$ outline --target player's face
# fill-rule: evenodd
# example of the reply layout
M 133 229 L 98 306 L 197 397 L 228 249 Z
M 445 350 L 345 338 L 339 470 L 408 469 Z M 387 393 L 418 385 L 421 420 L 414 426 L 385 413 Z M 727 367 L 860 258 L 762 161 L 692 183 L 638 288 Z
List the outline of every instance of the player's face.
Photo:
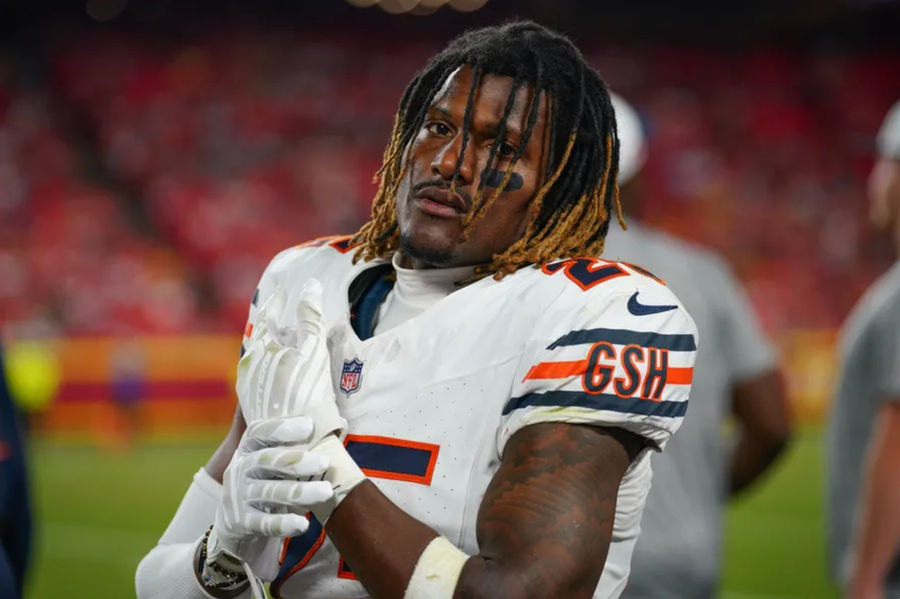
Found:
M 877 226 L 884 229 L 892 229 L 900 243 L 900 161 L 882 158 L 875 165 L 869 179 L 870 213 L 872 222 Z
M 464 115 L 473 74 L 471 67 L 463 66 L 450 76 L 429 107 L 422 127 L 411 143 L 407 157 L 407 172 L 398 189 L 397 211 L 403 261 L 407 267 L 424 268 L 474 265 L 489 262 L 493 255 L 504 250 L 522 235 L 528 220 L 529 204 L 543 180 L 549 112 L 545 95 L 541 95 L 537 122 L 521 156 L 514 168 L 510 182 L 485 214 L 471 228 L 465 241 L 461 241 L 462 223 L 470 207 L 493 145 L 499 144 L 493 168 L 503 173 L 522 138 L 526 125 L 532 94 L 531 86 L 523 86 L 517 92 L 506 125 L 505 139 L 497 140 L 497 133 L 513 83 L 513 78 L 489 74 L 483 77 L 475 92 L 465 153 L 461 162 L 456 186 L 457 194 L 451 195 L 449 190 L 461 149 Z M 482 193 L 485 199 L 497 188 L 486 185 Z

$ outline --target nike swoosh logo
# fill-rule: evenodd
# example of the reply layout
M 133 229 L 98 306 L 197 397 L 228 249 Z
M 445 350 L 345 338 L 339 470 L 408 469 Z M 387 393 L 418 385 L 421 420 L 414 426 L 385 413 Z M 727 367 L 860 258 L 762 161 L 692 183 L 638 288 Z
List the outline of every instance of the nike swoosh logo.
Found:
M 646 315 L 659 313 L 669 311 L 677 308 L 677 305 L 647 305 L 639 303 L 637 299 L 639 292 L 635 292 L 628 300 L 627 307 L 630 313 L 634 315 Z

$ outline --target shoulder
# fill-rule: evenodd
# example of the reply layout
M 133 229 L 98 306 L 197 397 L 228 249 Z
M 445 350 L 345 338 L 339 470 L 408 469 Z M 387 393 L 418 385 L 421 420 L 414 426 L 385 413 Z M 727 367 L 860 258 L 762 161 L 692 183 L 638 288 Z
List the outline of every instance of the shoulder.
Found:
M 352 258 L 355 247 L 350 244 L 351 235 L 337 235 L 314 239 L 285 249 L 274 256 L 267 266 L 263 274 L 263 280 L 270 279 L 279 279 L 286 275 L 293 275 L 300 271 L 307 270 L 316 271 L 325 268 L 331 268 L 345 266 L 349 268 L 353 263 Z
M 847 327 L 851 328 L 864 329 L 875 328 L 880 330 L 886 326 L 888 330 L 896 330 L 897 324 L 900 320 L 900 261 L 897 261 L 891 269 L 883 275 L 870 287 L 859 301 L 850 316 Z
M 503 412 L 508 419 L 498 438 L 500 450 L 514 431 L 533 423 L 551 421 L 623 428 L 651 440 L 658 449 L 663 448 L 685 413 L 698 340 L 695 323 L 673 292 L 661 281 L 637 266 L 595 258 L 575 258 L 553 262 L 528 272 L 521 283 L 527 292 L 518 304 L 529 308 L 529 318 L 522 324 L 529 334 L 512 392 Z
M 667 276 L 666 271 L 674 268 L 707 274 L 730 276 L 731 269 L 723 258 L 714 250 L 694 242 L 679 238 L 660 230 L 637 223 L 631 222 L 627 231 L 611 229 L 604 254 L 607 258 L 628 262 L 635 262 L 652 270 L 658 270 L 663 279 Z
M 326 298 L 346 294 L 346 287 L 355 274 L 371 266 L 364 261 L 354 262 L 355 247 L 350 244 L 351 236 L 331 236 L 317 239 L 290 247 L 276 254 L 264 270 L 251 300 L 247 331 L 253 326 L 259 310 L 279 287 L 287 294 L 289 303 L 295 299 L 307 280 L 313 278 L 318 279 L 323 287 L 323 292 Z M 335 302 L 325 302 L 329 305 Z
M 343 293 L 348 282 L 357 274 L 383 260 L 372 261 L 354 260 L 358 246 L 350 244 L 351 236 L 344 235 L 324 237 L 296 245 L 281 251 L 270 261 L 261 276 L 254 298 L 254 304 L 262 305 L 267 297 L 278 287 L 285 289 L 290 297 L 290 290 L 299 288 L 307 279 L 314 278 L 322 283 L 326 299 L 331 292 Z
M 639 265 L 597 258 L 572 258 L 553 262 L 528 270 L 520 284 L 527 296 L 527 301 L 537 312 L 534 329 L 546 335 L 552 335 L 569 328 L 598 326 L 639 331 L 676 332 L 696 336 L 696 326 L 677 295 L 659 278 Z

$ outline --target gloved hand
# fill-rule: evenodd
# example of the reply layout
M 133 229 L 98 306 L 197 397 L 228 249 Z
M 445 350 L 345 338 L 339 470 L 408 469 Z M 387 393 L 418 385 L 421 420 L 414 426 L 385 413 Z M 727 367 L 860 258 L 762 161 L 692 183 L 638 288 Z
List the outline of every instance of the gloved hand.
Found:
M 330 466 L 328 457 L 310 453 L 310 449 L 326 438 L 336 440 L 332 433 L 345 434 L 347 424 L 338 411 L 331 382 L 330 363 L 322 314 L 322 286 L 312 278 L 303 286 L 296 300 L 296 323 L 289 323 L 286 312 L 287 298 L 283 289 L 279 287 L 261 308 L 245 353 L 238 365 L 236 389 L 248 428 L 225 474 L 223 499 L 207 543 L 207 562 L 214 561 L 223 568 L 237 571 L 249 565 L 248 575 L 271 581 L 276 575 L 281 538 L 302 534 L 309 524 L 304 515 L 315 505 L 329 511 L 335 503 L 331 481 L 301 482 L 322 473 Z
M 314 445 L 331 433 L 346 434 L 347 422 L 339 414 L 332 384 L 325 326 L 322 320 L 322 287 L 318 280 L 310 279 L 302 288 L 296 301 L 296 324 L 289 323 L 286 312 L 287 297 L 283 289 L 278 288 L 260 310 L 256 325 L 247 344 L 247 350 L 238 365 L 236 388 L 245 420 L 249 423 L 262 418 L 303 415 L 312 419 L 314 425 L 309 444 Z
M 255 575 L 265 580 L 273 580 L 278 571 L 278 556 L 282 538 L 303 534 L 309 525 L 305 515 L 312 507 L 329 501 L 333 494 L 332 483 L 325 481 L 309 481 L 310 477 L 321 475 L 329 466 L 329 458 L 308 451 L 306 445 L 314 432 L 311 418 L 301 417 L 260 419 L 249 424 L 233 457 L 224 474 L 222 499 L 216 513 L 215 522 L 207 542 L 207 563 L 213 562 L 238 573 L 245 562 Z

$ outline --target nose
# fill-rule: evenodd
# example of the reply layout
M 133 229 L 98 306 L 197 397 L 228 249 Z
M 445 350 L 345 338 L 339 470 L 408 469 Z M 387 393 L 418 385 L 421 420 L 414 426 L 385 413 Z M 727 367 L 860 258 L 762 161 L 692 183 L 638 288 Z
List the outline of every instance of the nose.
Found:
M 462 146 L 462 131 L 450 140 L 435 156 L 431 166 L 432 173 L 448 181 L 452 181 Z M 465 154 L 459 166 L 458 181 L 465 185 L 472 183 L 472 175 L 474 168 L 475 153 L 472 147 L 472 140 L 469 139 L 465 149 Z

